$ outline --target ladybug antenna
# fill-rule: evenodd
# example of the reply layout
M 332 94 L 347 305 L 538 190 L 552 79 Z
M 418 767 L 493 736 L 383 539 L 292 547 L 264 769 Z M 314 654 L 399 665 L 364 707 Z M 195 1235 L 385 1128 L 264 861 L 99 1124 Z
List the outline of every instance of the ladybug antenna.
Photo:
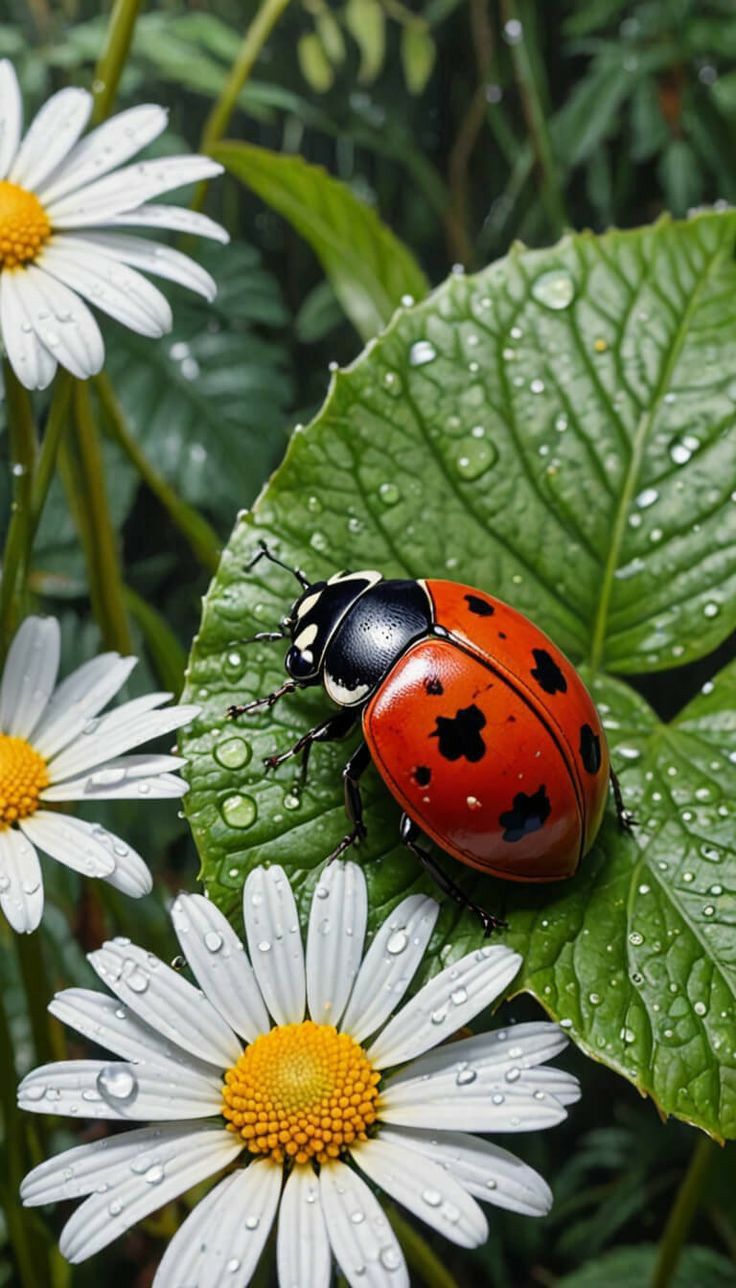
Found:
M 261 540 L 259 543 L 260 549 L 251 560 L 247 566 L 246 571 L 249 571 L 264 557 L 273 563 L 281 567 L 297 579 L 302 588 L 307 589 L 311 583 L 307 577 L 300 569 L 291 567 L 272 552 L 265 541 Z

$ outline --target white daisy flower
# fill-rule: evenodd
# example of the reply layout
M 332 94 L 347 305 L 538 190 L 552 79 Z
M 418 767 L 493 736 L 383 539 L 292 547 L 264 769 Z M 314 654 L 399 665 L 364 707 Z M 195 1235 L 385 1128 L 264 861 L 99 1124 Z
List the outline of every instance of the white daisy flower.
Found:
M 124 231 L 131 226 L 182 231 L 228 242 L 226 230 L 203 215 L 179 207 L 148 203 L 161 194 L 220 173 L 223 167 L 205 156 L 176 156 L 124 164 L 165 130 L 168 114 L 158 105 L 144 104 L 115 115 L 80 140 L 92 110 L 92 95 L 79 88 L 66 88 L 53 95 L 38 112 L 21 143 L 22 101 L 16 74 L 10 61 L 0 59 L 0 337 L 17 378 L 29 389 L 48 387 L 59 363 L 82 380 L 99 371 L 104 361 L 103 337 L 83 298 L 142 336 L 160 337 L 172 328 L 172 313 L 166 297 L 136 270 L 176 281 L 212 300 L 217 292 L 214 281 L 204 269 L 182 253 Z
M 44 895 L 37 849 L 84 875 L 102 878 L 123 892 L 136 898 L 148 893 L 153 885 L 150 871 L 140 856 L 115 834 L 54 808 L 61 802 L 130 798 L 138 800 L 182 796 L 188 786 L 175 773 L 186 761 L 170 755 L 122 754 L 189 722 L 200 708 L 182 705 L 157 709 L 173 695 L 159 691 L 127 702 L 103 715 L 98 715 L 125 682 L 137 659 L 110 652 L 86 662 L 56 687 L 61 635 L 56 619 L 29 617 L 22 623 L 11 645 L 0 684 L 0 907 L 15 931 L 30 933 L 41 923 Z
M 28 1111 L 158 1123 L 71 1149 L 33 1169 L 21 1186 L 26 1206 L 84 1198 L 61 1232 L 60 1250 L 72 1263 L 84 1261 L 154 1210 L 226 1168 L 226 1175 L 195 1207 L 171 1241 L 155 1276 L 154 1288 L 242 1287 L 249 1283 L 278 1212 L 278 1281 L 286 1287 L 321 1288 L 329 1283 L 332 1258 L 354 1288 L 399 1288 L 410 1282 L 403 1253 L 375 1192 L 382 1191 L 458 1245 L 476 1247 L 485 1241 L 489 1228 L 477 1198 L 531 1216 L 548 1212 L 552 1196 L 542 1177 L 507 1151 L 471 1133 L 535 1130 L 559 1123 L 580 1093 L 575 1077 L 542 1064 L 565 1048 L 567 1038 L 555 1024 L 533 1021 L 438 1046 L 501 996 L 521 966 L 521 957 L 503 946 L 485 946 L 443 969 L 390 1018 L 416 972 L 434 927 L 439 905 L 424 895 L 407 896 L 380 927 L 361 962 L 367 911 L 365 880 L 358 865 L 334 863 L 322 874 L 312 900 L 305 955 L 294 896 L 281 867 L 257 868 L 246 879 L 243 907 L 249 955 L 224 916 L 200 894 L 181 895 L 171 913 L 180 945 L 199 988 L 128 940 L 114 939 L 88 958 L 115 998 L 77 987 L 58 994 L 49 1008 L 54 1015 L 123 1060 L 95 1059 L 50 1064 L 27 1075 L 19 1090 L 19 1104 Z

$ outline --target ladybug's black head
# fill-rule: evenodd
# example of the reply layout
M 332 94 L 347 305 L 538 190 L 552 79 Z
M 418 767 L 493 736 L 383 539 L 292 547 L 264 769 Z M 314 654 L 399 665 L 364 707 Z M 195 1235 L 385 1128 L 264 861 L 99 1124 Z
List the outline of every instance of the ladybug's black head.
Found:
M 306 587 L 302 595 L 296 600 L 283 624 L 288 631 L 292 641 L 285 660 L 286 669 L 289 675 L 302 686 L 320 682 L 322 665 L 327 648 L 340 623 L 353 605 L 363 594 L 382 579 L 378 571 L 367 570 L 354 573 L 346 571 L 335 574 L 327 581 L 318 581 Z

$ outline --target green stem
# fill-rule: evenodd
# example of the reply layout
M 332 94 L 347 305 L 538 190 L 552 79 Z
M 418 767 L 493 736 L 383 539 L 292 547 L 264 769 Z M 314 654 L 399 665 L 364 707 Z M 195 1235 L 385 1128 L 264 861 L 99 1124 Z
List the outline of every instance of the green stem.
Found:
M 689 1166 L 677 1192 L 659 1245 L 657 1259 L 649 1288 L 667 1288 L 672 1283 L 683 1245 L 687 1236 L 696 1210 L 702 1197 L 704 1180 L 714 1157 L 716 1148 L 714 1141 L 704 1135 L 700 1135 L 692 1154 Z
M 107 31 L 105 44 L 95 69 L 92 86 L 94 101 L 92 121 L 99 123 L 107 117 L 114 103 L 121 75 L 129 52 L 140 7 L 141 0 L 115 0 Z
M 397 1237 L 402 1245 L 409 1267 L 428 1288 L 458 1288 L 457 1282 L 433 1250 L 418 1231 L 406 1220 L 396 1207 L 392 1205 L 387 1208 L 386 1213 Z
M 20 601 L 24 595 L 30 544 L 29 535 L 32 524 L 31 496 L 33 473 L 37 449 L 35 427 L 28 393 L 18 380 L 9 364 L 4 362 L 4 378 L 8 410 L 8 423 L 13 485 L 13 499 L 11 516 L 2 563 L 2 583 L 0 587 L 0 654 L 6 650 L 16 626 L 19 613 Z
M 61 440 L 68 421 L 68 412 L 72 386 L 72 377 L 67 371 L 60 371 L 57 376 L 48 416 L 40 449 L 32 487 L 32 515 L 30 535 L 31 542 L 35 536 L 54 474 Z
M 222 138 L 237 104 L 238 97 L 247 81 L 261 51 L 272 30 L 288 5 L 290 0 L 263 0 L 246 33 L 229 75 L 205 122 L 200 143 L 200 151 L 207 153 Z M 204 181 L 197 186 L 192 204 L 194 210 L 202 210 L 208 183 Z
M 181 645 L 166 621 L 156 609 L 130 587 L 125 587 L 125 602 L 131 617 L 136 623 L 140 630 L 155 671 L 164 688 L 177 695 L 182 691 L 186 661 L 186 655 Z
M 569 222 L 558 170 L 547 125 L 547 115 L 533 60 L 530 55 L 529 42 L 531 38 L 530 23 L 523 23 L 518 0 L 502 0 L 502 14 L 507 30 L 510 23 L 519 24 L 520 38 L 514 39 L 510 46 L 513 65 L 522 103 L 522 107 L 543 182 L 541 194 L 551 220 L 554 234 L 558 235 Z
M 67 494 L 85 550 L 92 603 L 105 643 L 123 654 L 130 654 L 133 650 L 129 625 L 124 600 L 124 589 L 116 537 L 111 520 L 98 429 L 94 418 L 87 384 L 78 382 L 75 388 L 75 422 L 76 460 L 67 452 L 64 456 L 64 471 Z
M 92 380 L 105 417 L 105 423 L 111 435 L 129 459 L 143 480 L 167 512 L 175 526 L 180 530 L 197 558 L 208 571 L 215 572 L 220 560 L 221 546 L 216 533 L 207 520 L 177 494 L 151 463 L 128 428 L 121 407 L 109 378 L 104 372 Z
M 28 1155 L 23 1127 L 24 1120 L 17 1104 L 17 1073 L 14 1060 L 14 1043 L 6 1008 L 7 989 L 0 989 L 0 1100 L 3 1118 L 3 1149 L 4 1161 L 1 1191 L 9 1236 L 14 1251 L 19 1284 L 24 1288 L 35 1288 L 46 1280 L 44 1276 L 48 1268 L 42 1266 L 42 1253 L 37 1240 L 31 1238 L 31 1232 L 18 1198 L 18 1189 L 28 1166 Z
M 61 1030 L 46 1009 L 52 994 L 43 953 L 42 934 L 39 930 L 30 935 L 19 934 L 14 937 L 37 1063 L 43 1064 L 64 1058 L 65 1052 Z

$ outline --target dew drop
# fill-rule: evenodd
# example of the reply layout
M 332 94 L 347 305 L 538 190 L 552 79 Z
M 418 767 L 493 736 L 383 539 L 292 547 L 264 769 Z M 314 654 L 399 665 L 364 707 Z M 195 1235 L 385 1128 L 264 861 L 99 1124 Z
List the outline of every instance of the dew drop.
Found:
M 260 1223 L 260 1218 L 254 1215 L 250 1215 L 245 1218 L 245 1226 L 249 1231 L 253 1231 L 257 1229 Z
M 468 995 L 467 990 L 461 986 L 453 990 L 450 995 L 450 999 L 454 1005 L 461 1005 L 468 1001 Z
M 153 1164 L 146 1172 L 144 1178 L 145 1182 L 150 1185 L 156 1185 L 161 1183 L 164 1178 L 164 1167 L 160 1164 Z
M 390 507 L 398 503 L 401 497 L 399 489 L 394 483 L 388 482 L 383 482 L 378 489 L 379 497 L 383 504 Z
M 488 440 L 476 438 L 471 435 L 457 442 L 458 454 L 456 458 L 456 464 L 458 472 L 465 481 L 472 481 L 478 478 L 494 464 L 497 458 L 497 450 Z
M 223 940 L 222 935 L 218 932 L 213 930 L 207 932 L 204 937 L 204 943 L 209 952 L 214 954 L 219 952 L 223 946 Z
M 379 1253 L 379 1260 L 384 1269 L 391 1271 L 399 1269 L 402 1263 L 401 1255 L 395 1247 L 389 1245 L 381 1249 Z
M 405 930 L 401 929 L 391 934 L 386 945 L 386 952 L 392 956 L 397 956 L 404 952 L 408 945 L 409 940 Z
M 506 1071 L 505 1075 L 505 1079 L 508 1083 L 512 1083 L 518 1080 L 521 1075 L 520 1067 L 516 1066 Z
M 130 1104 L 136 1097 L 139 1089 L 137 1079 L 130 1069 L 123 1065 L 117 1064 L 112 1064 L 103 1068 L 98 1074 L 96 1080 L 96 1087 L 103 1099 L 118 1104 Z
M 472 1084 L 477 1078 L 477 1071 L 471 1068 L 466 1068 L 461 1070 L 457 1073 L 455 1081 L 457 1086 L 463 1086 Z
M 695 1014 L 701 1017 L 705 1015 L 707 1011 L 707 1006 L 701 1001 L 699 1001 L 694 1004 L 693 1010 L 694 1009 Z
M 126 977 L 126 981 L 131 990 L 136 993 L 141 994 L 147 991 L 150 982 L 149 978 L 143 971 L 136 967 Z
M 438 1207 L 442 1201 L 442 1196 L 440 1192 L 434 1189 L 427 1189 L 422 1192 L 422 1199 L 429 1207 Z
M 639 493 L 636 498 L 636 504 L 641 509 L 649 508 L 657 501 L 659 494 L 657 490 L 653 488 L 646 488 Z
M 539 302 L 549 309 L 556 311 L 569 307 L 575 295 L 575 285 L 572 278 L 567 270 L 560 268 L 547 271 L 537 278 L 532 285 L 531 290 L 532 296 Z
M 426 365 L 434 361 L 437 355 L 436 350 L 431 342 L 427 340 L 421 340 L 414 343 L 411 347 L 409 353 L 409 362 L 410 366 L 415 367 Z
M 214 758 L 223 767 L 231 769 L 238 769 L 247 765 L 251 758 L 252 752 L 250 745 L 240 737 L 231 737 L 222 742 L 214 749 Z
M 231 827 L 242 829 L 250 827 L 254 822 L 257 816 L 257 806 L 252 797 L 241 793 L 237 793 L 223 801 L 222 814 L 225 821 Z

